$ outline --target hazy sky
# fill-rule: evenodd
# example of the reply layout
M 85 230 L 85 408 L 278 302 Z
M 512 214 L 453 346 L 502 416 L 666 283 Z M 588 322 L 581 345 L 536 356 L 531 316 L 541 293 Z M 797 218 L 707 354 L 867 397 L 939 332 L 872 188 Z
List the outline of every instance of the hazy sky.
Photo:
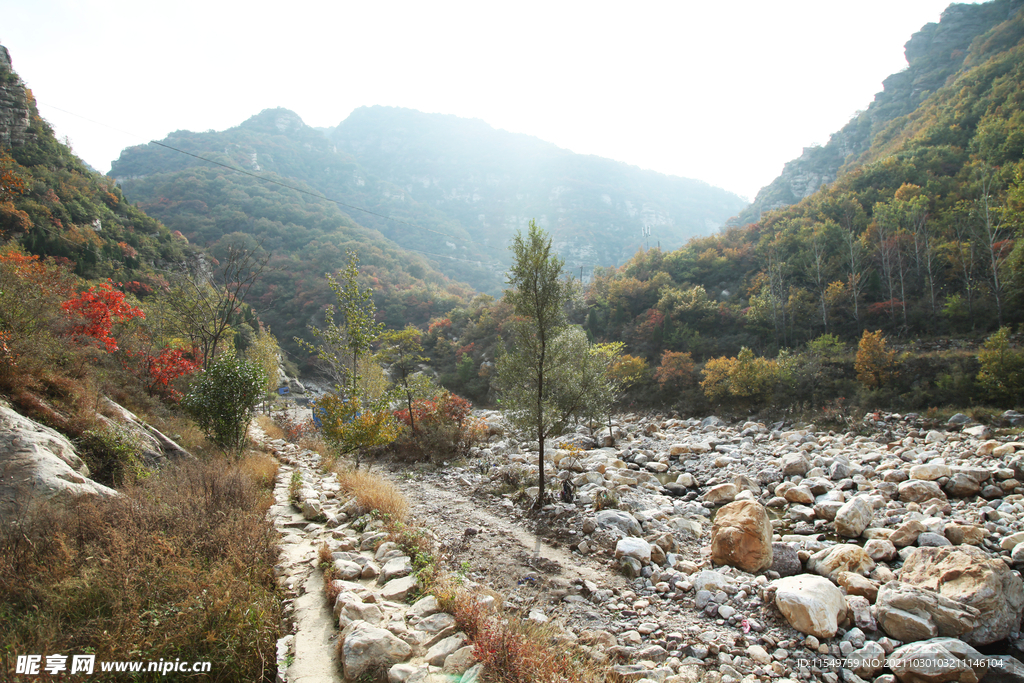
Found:
M 496 128 L 532 135 L 579 153 L 600 155 L 666 173 L 700 179 L 751 198 L 806 146 L 823 143 L 858 110 L 866 108 L 886 76 L 905 67 L 903 45 L 924 23 L 938 21 L 947 0 L 829 0 L 622 2 L 348 2 L 261 2 L 106 0 L 1 0 L 0 42 L 11 51 L 14 67 L 35 94 L 42 114 L 88 163 L 105 173 L 124 147 L 160 138 L 177 129 L 198 131 L 233 127 L 265 108 L 284 107 L 297 112 L 309 126 L 336 126 L 357 106 L 381 104 L 482 119 Z

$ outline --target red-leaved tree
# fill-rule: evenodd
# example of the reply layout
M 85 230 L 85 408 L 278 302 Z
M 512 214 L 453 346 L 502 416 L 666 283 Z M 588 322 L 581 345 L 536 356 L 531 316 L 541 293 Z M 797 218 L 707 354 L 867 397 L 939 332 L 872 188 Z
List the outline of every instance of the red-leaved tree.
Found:
M 109 280 L 76 295 L 62 304 L 62 309 L 68 314 L 79 318 L 80 322 L 73 326 L 71 334 L 79 340 L 88 339 L 101 343 L 107 352 L 111 353 L 118 350 L 117 340 L 111 335 L 114 323 L 122 323 L 135 318 L 145 319 L 145 314 L 140 308 L 133 306 L 126 301 L 124 293 L 114 289 L 112 284 Z
M 148 375 L 147 390 L 151 393 L 159 393 L 174 399 L 180 399 L 180 393 L 172 386 L 172 382 L 181 377 L 192 374 L 200 368 L 200 364 L 196 359 L 198 353 L 196 349 L 189 350 L 165 348 L 155 356 L 147 355 L 145 362 Z

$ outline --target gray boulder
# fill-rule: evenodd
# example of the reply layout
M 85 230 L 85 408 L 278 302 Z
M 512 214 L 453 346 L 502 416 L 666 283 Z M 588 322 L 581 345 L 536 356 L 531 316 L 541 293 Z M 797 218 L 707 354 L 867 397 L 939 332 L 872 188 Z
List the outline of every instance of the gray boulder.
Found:
M 32 513 L 34 509 L 46 502 L 69 502 L 82 496 L 112 497 L 118 495 L 116 491 L 89 479 L 89 470 L 68 439 L 54 430 L 17 413 L 8 406 L 0 405 L 0 520 L 14 520 Z

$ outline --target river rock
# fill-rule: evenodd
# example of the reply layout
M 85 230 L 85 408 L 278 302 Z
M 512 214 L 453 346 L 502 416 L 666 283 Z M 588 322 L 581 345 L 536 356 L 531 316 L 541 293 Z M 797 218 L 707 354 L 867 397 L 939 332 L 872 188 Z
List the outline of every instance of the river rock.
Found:
M 927 464 L 916 465 L 911 468 L 909 474 L 910 479 L 917 480 L 934 481 L 943 477 L 951 477 L 952 471 L 948 465 L 937 463 L 925 463 Z
M 947 499 L 939 484 L 934 481 L 930 481 L 914 479 L 910 479 L 898 485 L 898 492 L 900 501 L 905 502 L 923 502 L 934 498 L 942 500 Z
M 900 576 L 902 582 L 936 591 L 943 596 L 977 609 L 980 614 L 977 625 L 973 630 L 963 634 L 960 638 L 973 645 L 986 645 L 1003 639 L 1018 629 L 1024 604 L 1024 583 L 1002 560 L 992 559 L 983 551 L 973 546 L 964 545 L 913 549 L 906 558 Z
M 611 509 L 598 512 L 596 516 L 597 527 L 617 529 L 627 536 L 634 536 L 638 537 L 643 535 L 642 527 L 638 521 L 628 512 L 622 510 Z
M 805 574 L 783 578 L 774 582 L 776 587 L 775 603 L 791 626 L 800 632 L 822 638 L 832 638 L 838 629 L 840 615 L 845 612 L 846 604 L 844 597 L 840 590 L 826 578 Z
M 803 569 L 799 556 L 797 547 L 793 543 L 783 542 L 772 542 L 772 564 L 770 569 L 778 573 L 781 577 L 792 576 L 801 573 Z
M 982 654 L 962 641 L 954 638 L 936 638 L 908 644 L 894 650 L 886 662 L 899 680 L 908 683 L 977 683 L 986 672 L 988 660 Z
M 341 650 L 342 665 L 345 678 L 353 681 L 358 679 L 368 672 L 389 667 L 408 658 L 412 653 L 412 646 L 384 629 L 375 627 L 364 621 L 355 621 L 348 625 L 341 634 L 342 645 Z
M 977 525 L 955 522 L 945 524 L 944 531 L 944 536 L 954 545 L 980 545 L 988 535 L 988 531 L 983 527 Z
M 956 637 L 976 627 L 979 615 L 978 610 L 962 603 L 945 597 L 936 592 L 897 581 L 886 583 L 879 591 L 875 604 L 876 616 L 879 624 L 888 635 L 903 642 L 926 640 L 937 636 Z
M 822 576 L 831 578 L 841 571 L 851 571 L 867 576 L 875 567 L 875 563 L 862 547 L 850 544 L 839 544 L 828 548 L 825 548 L 811 555 L 806 564 L 808 571 L 812 571 Z
M 856 496 L 841 506 L 838 510 L 834 520 L 836 533 L 841 536 L 852 538 L 859 537 L 870 524 L 875 510 L 865 496 Z
M 915 544 L 918 536 L 922 533 L 926 531 L 926 527 L 918 520 L 910 520 L 900 525 L 889 537 L 894 546 L 898 548 L 909 546 Z
M 772 537 L 772 527 L 765 508 L 757 501 L 743 500 L 730 503 L 722 507 L 715 516 L 711 538 L 711 556 L 714 563 L 721 565 L 730 565 L 751 573 L 759 572 L 771 567 L 773 554 Z
M 739 487 L 735 484 L 730 482 L 717 485 L 708 490 L 704 495 L 703 499 L 706 503 L 716 505 L 727 503 L 733 501 L 739 492 Z
M 652 553 L 652 547 L 650 543 L 642 538 L 629 537 L 618 540 L 615 550 L 615 558 L 630 557 L 634 558 L 644 564 L 650 564 Z

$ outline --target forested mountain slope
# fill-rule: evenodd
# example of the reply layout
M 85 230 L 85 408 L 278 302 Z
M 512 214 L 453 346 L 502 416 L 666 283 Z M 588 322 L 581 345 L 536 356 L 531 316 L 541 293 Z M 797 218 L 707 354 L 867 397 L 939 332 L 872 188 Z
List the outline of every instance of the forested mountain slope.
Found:
M 317 320 L 324 306 L 334 301 L 324 276 L 345 264 L 347 250 L 358 253 L 364 285 L 374 287 L 377 307 L 388 325 L 402 327 L 406 322 L 423 323 L 471 295 L 473 290 L 439 272 L 425 256 L 407 251 L 374 229 L 361 226 L 333 202 L 323 198 L 325 178 L 354 176 L 358 167 L 343 155 L 338 155 L 322 134 L 305 125 L 294 113 L 284 110 L 268 110 L 233 129 L 218 133 L 174 132 L 161 143 L 126 149 L 111 168 L 124 192 L 149 213 L 198 244 L 209 247 L 216 256 L 226 243 L 242 244 L 270 255 L 269 265 L 247 299 L 297 362 L 309 357 L 293 344 L 294 336 L 305 336 L 307 326 Z M 312 183 L 318 177 L 322 186 Z
M 800 157 L 787 163 L 779 177 L 759 191 L 753 202 L 736 217 L 728 221 L 732 225 L 743 225 L 758 221 L 762 213 L 797 203 L 823 186 L 834 182 L 844 167 L 855 167 L 863 154 L 871 147 L 876 136 L 894 120 L 910 114 L 952 78 L 975 65 L 978 59 L 993 49 L 1008 46 L 1014 30 L 1005 26 L 995 35 L 989 35 L 993 28 L 1011 18 L 1024 4 L 1023 0 L 994 0 L 981 4 L 952 4 L 943 13 L 938 23 L 928 23 L 904 45 L 908 68 L 888 77 L 883 83 L 883 89 L 863 112 L 859 112 L 823 146 L 806 148 Z M 971 46 L 977 40 L 987 42 L 986 46 Z
M 436 209 L 465 229 L 475 242 L 486 245 L 488 256 L 507 262 L 505 245 L 516 229 L 525 229 L 532 218 L 553 237 L 554 244 L 570 268 L 620 265 L 643 244 L 661 244 L 663 248 L 675 248 L 691 237 L 711 233 L 744 204 L 738 196 L 702 182 L 644 170 L 604 158 L 576 154 L 533 137 L 496 130 L 482 121 L 397 108 L 376 106 L 359 108 L 328 134 L 339 150 L 350 153 L 370 174 L 402 188 L 410 199 Z M 366 222 L 376 225 L 372 216 Z
M 700 357 L 737 352 L 741 344 L 763 351 L 796 346 L 829 332 L 853 341 L 866 328 L 905 338 L 950 334 L 979 334 L 1024 321 L 1024 302 L 1021 298 L 1024 244 L 1020 238 L 1024 201 L 1024 9 L 1020 9 L 971 41 L 958 72 L 908 114 L 896 116 L 870 138 L 858 161 L 850 161 L 838 179 L 795 205 L 763 214 L 761 221 L 693 241 L 677 251 L 641 251 L 625 267 L 606 273 L 591 286 L 588 326 L 597 338 L 622 339 L 653 361 L 662 350 L 686 350 Z M 999 0 L 983 11 L 1002 11 L 1020 4 Z
M 0 46 L 0 230 L 5 238 L 14 238 L 31 253 L 70 259 L 78 275 L 90 279 L 107 277 L 129 281 L 141 281 L 143 291 L 162 279 L 161 270 L 184 261 L 190 252 L 187 241 L 132 205 L 112 180 L 92 171 L 68 148 L 56 140 L 50 127 L 40 116 L 31 92 L 12 69 L 11 58 L 6 48 Z
M 667 176 L 601 158 L 574 154 L 534 138 L 497 131 L 481 121 L 383 107 L 359 108 L 338 127 L 325 131 L 312 129 L 290 110 L 267 110 L 232 129 L 221 132 L 193 133 L 178 130 L 162 142 L 126 149 L 111 169 L 127 194 L 172 227 L 178 227 L 190 238 L 205 244 L 235 230 L 258 231 L 259 215 L 250 215 L 244 206 L 239 214 L 224 215 L 224 208 L 199 213 L 193 205 L 163 202 L 163 189 L 184 180 L 183 187 L 195 188 L 196 178 L 176 175 L 193 168 L 210 168 L 210 164 L 167 148 L 172 147 L 262 176 L 294 183 L 336 201 L 335 208 L 360 225 L 375 229 L 401 247 L 416 251 L 450 278 L 461 280 L 482 291 L 497 294 L 503 288 L 503 273 L 510 260 L 506 245 L 511 235 L 534 219 L 551 232 L 571 267 L 615 266 L 627 259 L 645 241 L 644 230 L 649 229 L 648 242 L 679 246 L 690 236 L 710 233 L 744 205 L 739 197 L 700 182 Z M 324 204 L 313 196 L 297 194 L 281 200 L 291 206 Z M 266 193 L 286 191 L 268 186 Z

